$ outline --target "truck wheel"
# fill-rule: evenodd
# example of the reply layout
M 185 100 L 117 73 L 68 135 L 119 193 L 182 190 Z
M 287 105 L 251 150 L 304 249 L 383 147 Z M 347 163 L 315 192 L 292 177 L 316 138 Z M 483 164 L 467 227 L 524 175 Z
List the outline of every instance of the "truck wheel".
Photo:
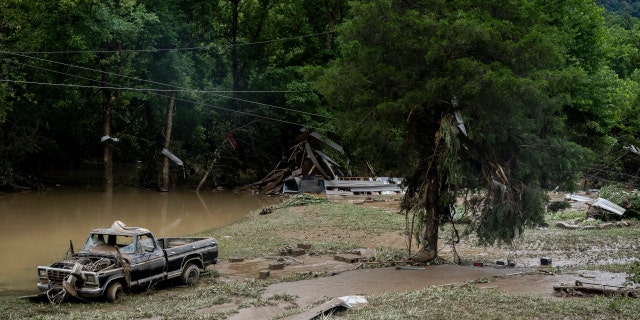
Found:
M 192 263 L 188 263 L 184 268 L 181 277 L 181 283 L 185 285 L 192 285 L 196 284 L 198 280 L 200 275 L 200 271 L 198 267 L 194 264 Z
M 105 296 L 108 302 L 116 302 L 123 294 L 124 293 L 123 288 L 121 283 L 117 281 L 110 283 L 105 292 Z

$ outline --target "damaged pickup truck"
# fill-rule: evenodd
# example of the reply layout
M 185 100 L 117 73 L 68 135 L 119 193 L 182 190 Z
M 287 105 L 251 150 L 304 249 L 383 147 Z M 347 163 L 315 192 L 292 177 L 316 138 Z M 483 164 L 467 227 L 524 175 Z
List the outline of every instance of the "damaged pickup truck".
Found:
M 201 273 L 209 265 L 217 263 L 218 251 L 217 241 L 213 238 L 164 238 L 156 239 L 152 233 L 146 229 L 135 227 L 129 227 L 117 220 L 110 228 L 92 230 L 81 251 L 74 253 L 72 243 L 70 250 L 71 256 L 49 266 L 38 266 L 39 281 L 37 287 L 42 294 L 47 296 L 49 301 L 59 303 L 71 296 L 83 298 L 104 298 L 113 303 L 125 292 L 137 288 L 148 287 L 157 282 L 172 279 L 179 280 L 183 285 L 196 283 Z

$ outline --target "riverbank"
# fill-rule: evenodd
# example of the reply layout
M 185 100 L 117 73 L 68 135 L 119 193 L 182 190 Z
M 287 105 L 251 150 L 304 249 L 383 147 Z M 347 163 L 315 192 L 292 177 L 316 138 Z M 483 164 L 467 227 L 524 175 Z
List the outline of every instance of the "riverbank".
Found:
M 260 209 L 231 225 L 199 234 L 216 237 L 219 241 L 221 263 L 210 268 L 197 287 L 154 287 L 144 292 L 128 295 L 117 304 L 97 303 L 67 303 L 60 305 L 30 302 L 13 295 L 0 297 L 0 317 L 4 319 L 57 319 L 62 318 L 123 319 L 257 319 L 269 319 L 293 317 L 340 295 L 364 295 L 368 302 L 366 307 L 340 314 L 345 319 L 424 318 L 548 318 L 552 319 L 605 318 L 634 319 L 640 311 L 638 299 L 598 296 L 589 298 L 559 297 L 554 295 L 553 286 L 577 279 L 587 282 L 613 281 L 622 286 L 637 256 L 640 242 L 640 228 L 637 223 L 611 229 L 567 230 L 556 227 L 556 222 L 576 219 L 585 213 L 571 212 L 548 216 L 549 228 L 530 230 L 513 246 L 506 248 L 487 248 L 474 246 L 473 238 L 466 238 L 455 248 L 462 259 L 462 266 L 445 263 L 454 256 L 451 247 L 446 244 L 449 233 L 446 228 L 441 231 L 441 255 L 444 264 L 408 269 L 396 269 L 390 262 L 406 259 L 407 253 L 404 235 L 404 219 L 390 203 L 329 203 L 321 200 L 292 203 Z M 272 270 L 266 279 L 258 279 L 260 270 L 268 269 L 283 246 L 296 246 L 300 242 L 311 246 L 304 255 L 291 257 L 303 263 L 287 264 L 280 270 Z M 385 268 L 373 268 L 377 264 L 335 260 L 337 255 L 358 252 L 374 262 L 384 262 Z M 541 268 L 539 259 L 543 257 L 553 258 L 553 265 Z M 495 264 L 508 259 L 516 262 L 513 269 Z M 482 262 L 484 267 L 473 267 L 474 262 Z

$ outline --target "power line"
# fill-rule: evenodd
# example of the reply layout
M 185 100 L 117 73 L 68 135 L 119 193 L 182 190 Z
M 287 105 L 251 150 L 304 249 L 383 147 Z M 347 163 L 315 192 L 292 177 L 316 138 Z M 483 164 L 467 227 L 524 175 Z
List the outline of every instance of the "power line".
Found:
M 0 50 L 0 54 L 8 54 L 31 59 L 39 61 L 57 64 L 62 66 L 76 68 L 87 71 L 95 72 L 128 79 L 174 88 L 174 89 L 165 91 L 185 91 L 199 93 L 290 93 L 313 92 L 310 90 L 305 90 L 301 91 L 297 90 L 288 90 L 250 91 L 248 90 L 244 91 L 222 90 L 201 90 L 189 89 L 173 85 L 127 76 L 104 71 L 71 64 L 61 62 L 42 58 L 35 57 L 23 54 L 4 51 Z M 6 61 L 34 68 L 38 68 L 52 72 L 58 72 L 53 70 L 29 65 L 9 60 Z M 148 89 L 152 90 L 163 91 L 160 89 Z M 72 76 L 74 75 L 68 74 L 66 74 Z
M 143 49 L 132 49 L 110 50 L 74 50 L 52 51 L 16 51 L 11 53 L 26 54 L 67 54 L 90 53 L 96 54 L 99 53 L 154 53 L 161 52 L 184 51 L 188 51 L 211 50 L 212 48 L 225 49 L 234 47 L 234 44 L 224 45 L 217 44 L 210 46 L 175 48 L 165 48 Z M 246 43 L 239 43 L 235 44 L 235 47 L 249 46 L 254 45 L 266 44 L 293 40 L 324 35 L 334 33 L 333 31 L 327 31 L 318 33 L 282 38 Z
M 235 92 L 254 93 L 296 93 L 301 91 L 221 91 L 215 90 L 216 91 L 186 89 L 166 89 L 144 88 L 139 88 L 119 86 L 82 85 L 78 84 L 52 83 L 21 80 L 0 79 L 0 82 L 17 83 L 27 84 L 44 85 L 66 87 L 88 88 L 103 89 L 120 89 L 132 91 L 159 92 L 177 92 L 200 93 L 212 94 L 217 93 L 231 93 Z M 218 96 L 238 100 L 244 102 L 288 110 L 289 111 L 305 113 L 322 117 L 329 117 L 324 115 L 310 113 L 303 111 L 276 106 L 253 101 L 230 97 L 222 95 L 215 95 Z M 56 72 L 65 75 L 72 76 L 95 82 L 101 82 L 103 81 L 71 75 L 66 73 Z M 55 72 L 57 71 L 49 70 L 51 72 Z
M 84 88 L 105 89 L 133 90 L 148 92 L 148 93 L 167 97 L 166 95 L 162 95 L 156 91 L 152 91 L 145 89 L 128 88 L 124 87 L 114 86 L 98 86 L 67 84 L 43 83 L 39 82 L 25 81 L 8 80 L 4 79 L 0 79 L 0 82 L 8 82 L 29 84 L 46 85 L 68 87 Z M 213 108 L 231 112 L 238 113 L 250 116 L 273 121 L 296 125 L 301 126 L 305 126 L 295 122 L 273 118 L 239 110 L 235 110 L 223 107 L 193 101 L 179 98 L 175 98 L 175 100 Z M 169 90 L 163 90 L 166 91 L 171 91 Z
M 115 89 L 122 90 L 141 91 L 160 96 L 168 97 L 160 93 L 174 91 L 176 90 L 160 90 L 141 88 L 131 88 L 120 86 L 111 85 L 111 86 L 86 85 L 68 84 L 52 83 L 16 80 L 0 79 L 0 82 L 19 83 L 28 84 L 45 85 L 67 87 L 101 89 Z M 200 105 L 217 109 L 246 115 L 267 120 L 290 124 L 305 127 L 302 124 L 294 122 L 256 114 L 244 111 L 231 109 L 208 104 L 202 103 L 180 98 L 175 98 L 176 100 L 196 105 Z M 99 82 L 99 81 L 75 75 L 39 67 L 27 65 L 20 63 L 16 64 L 52 72 L 86 80 Z
M 153 92 L 169 92 L 176 91 L 178 90 L 164 89 L 165 90 L 159 89 L 136 88 L 117 86 L 88 85 L 73 84 L 57 83 L 37 82 L 33 81 L 13 80 L 5 79 L 0 79 L 0 82 L 15 83 L 27 84 L 40 85 L 59 87 L 82 88 L 101 89 L 115 89 L 132 91 Z
M 226 111 L 242 114 L 250 116 L 267 120 L 290 124 L 302 127 L 305 127 L 305 125 L 298 123 L 290 121 L 279 119 L 274 118 L 251 113 L 249 112 L 239 110 L 235 110 L 223 107 L 216 106 L 197 102 L 179 98 L 175 98 L 175 100 L 186 102 L 213 108 Z
M 1 82 L 9 82 L 30 84 L 66 87 L 93 88 L 98 89 L 116 89 L 147 92 L 184 92 L 212 94 L 221 97 L 259 105 L 308 115 L 333 119 L 332 117 L 325 115 L 299 110 L 262 103 L 254 101 L 221 95 L 214 93 L 290 93 L 313 92 L 309 90 L 305 91 L 279 90 L 281 91 L 235 91 L 213 90 L 194 90 L 168 84 L 126 76 L 89 68 L 31 56 L 17 53 L 13 53 L 4 51 L 0 51 L 0 53 L 5 53 L 40 61 L 58 64 L 63 66 L 77 68 L 82 70 L 100 73 L 153 84 L 171 87 L 171 89 L 137 88 L 118 86 L 92 85 L 60 84 L 61 83 L 48 83 L 17 80 L 8 80 L 2 79 Z M 10 62 L 24 66 L 35 68 L 51 72 L 62 74 L 73 77 L 77 77 L 89 81 L 100 82 L 100 81 L 86 78 L 45 68 L 30 65 L 8 60 Z

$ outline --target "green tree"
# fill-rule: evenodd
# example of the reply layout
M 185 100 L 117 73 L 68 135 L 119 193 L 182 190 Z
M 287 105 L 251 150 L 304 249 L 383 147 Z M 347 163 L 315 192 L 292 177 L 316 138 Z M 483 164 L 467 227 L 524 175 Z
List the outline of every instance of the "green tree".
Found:
M 573 141 L 565 128 L 566 108 L 574 103 L 575 75 L 599 70 L 597 51 L 581 52 L 582 48 L 599 40 L 597 31 L 585 35 L 573 28 L 580 25 L 598 24 L 596 5 L 588 1 L 572 1 L 549 4 L 544 1 L 424 1 L 410 2 L 386 0 L 353 2 L 349 17 L 337 30 L 342 56 L 332 63 L 317 86 L 331 106 L 346 114 L 340 134 L 368 144 L 362 149 L 372 153 L 385 148 L 397 165 L 412 168 L 402 209 L 409 215 L 415 214 L 421 241 L 429 258 L 437 255 L 438 227 L 456 214 L 456 199 L 474 189 L 475 197 L 468 197 L 465 208 L 473 210 L 473 228 L 485 243 L 513 240 L 528 225 L 543 224 L 544 188 L 559 185 L 569 189 L 591 152 Z M 560 18 L 573 10 L 582 10 L 584 14 L 572 16 L 569 22 Z M 575 116 L 587 115 L 591 121 L 596 115 L 575 107 Z M 599 104 L 592 107 L 605 109 Z
M 205 123 L 203 128 L 208 135 L 211 148 L 204 158 L 208 159 L 208 168 L 218 156 L 225 159 L 216 166 L 217 182 L 226 185 L 254 182 L 266 174 L 283 154 L 288 154 L 290 145 L 302 126 L 317 127 L 324 125 L 328 115 L 317 95 L 312 92 L 292 92 L 311 90 L 301 71 L 308 65 L 324 64 L 333 53 L 326 41 L 327 16 L 317 14 L 324 12 L 324 4 L 316 1 L 287 2 L 264 0 L 242 0 L 237 1 L 220 1 L 211 32 L 207 35 L 216 57 L 212 54 L 206 59 L 221 59 L 215 74 L 217 83 L 210 83 L 215 87 L 233 92 L 209 95 L 210 100 L 203 108 Z M 231 132 L 238 143 L 238 149 L 228 148 L 224 138 Z M 229 106 L 233 111 L 211 108 L 206 105 Z M 225 146 L 217 156 L 214 151 L 219 146 Z

